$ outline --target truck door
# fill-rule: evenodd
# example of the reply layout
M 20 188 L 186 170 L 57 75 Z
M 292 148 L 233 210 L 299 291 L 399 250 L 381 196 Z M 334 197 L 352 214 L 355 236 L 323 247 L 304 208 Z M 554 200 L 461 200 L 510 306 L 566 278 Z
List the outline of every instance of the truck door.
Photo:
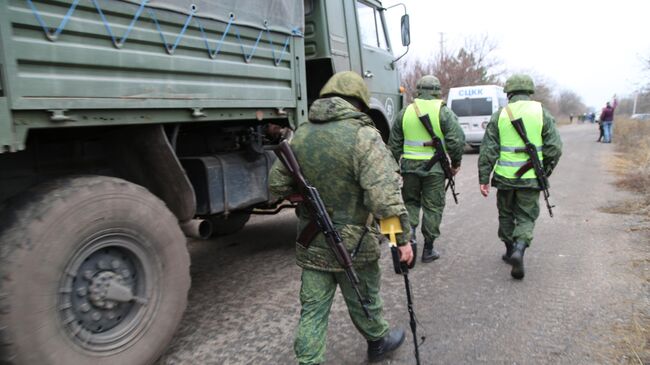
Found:
M 390 124 L 398 110 L 394 110 L 398 107 L 399 76 L 392 63 L 395 58 L 392 53 L 388 37 L 386 33 L 385 21 L 383 12 L 369 2 L 357 0 L 356 5 L 361 53 L 361 74 L 365 79 L 372 94 L 383 107 Z
M 386 32 L 384 14 L 369 2 L 357 0 L 356 6 L 362 61 L 362 75 L 366 81 L 372 95 L 383 108 L 389 123 L 392 123 L 393 119 L 399 110 L 395 110 L 399 107 L 399 76 L 392 64 L 394 58 Z

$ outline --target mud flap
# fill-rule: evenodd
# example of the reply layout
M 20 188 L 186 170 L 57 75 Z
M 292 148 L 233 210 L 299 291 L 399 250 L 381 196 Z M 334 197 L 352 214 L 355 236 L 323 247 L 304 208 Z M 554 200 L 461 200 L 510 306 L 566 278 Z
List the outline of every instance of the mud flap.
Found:
M 196 209 L 196 200 L 194 190 L 189 180 L 164 132 L 163 125 L 155 125 L 124 128 L 113 133 L 107 138 L 113 167 L 120 177 L 145 187 L 151 192 L 163 200 L 179 221 L 186 221 L 194 217 Z

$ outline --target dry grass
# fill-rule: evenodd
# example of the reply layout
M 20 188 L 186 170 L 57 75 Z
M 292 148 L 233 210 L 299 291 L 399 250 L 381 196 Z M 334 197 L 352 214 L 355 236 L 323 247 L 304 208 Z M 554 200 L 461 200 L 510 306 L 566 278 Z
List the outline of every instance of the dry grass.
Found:
M 612 331 L 617 340 L 614 344 L 611 350 L 602 354 L 604 359 L 608 359 L 604 363 L 612 363 L 630 365 L 646 365 L 650 364 L 650 309 L 649 305 L 650 301 L 648 297 L 643 295 L 639 300 L 630 301 L 624 304 L 630 307 L 631 317 L 616 323 L 613 327 Z M 640 287 L 643 293 L 647 293 L 648 288 L 650 288 L 650 258 L 648 249 L 641 251 L 645 258 L 636 259 L 632 261 L 629 268 L 632 274 L 640 279 Z
M 612 172 L 620 177 L 616 183 L 618 187 L 635 193 L 634 199 L 630 201 L 621 203 L 621 205 L 607 208 L 607 212 L 623 214 L 638 214 L 650 219 L 650 123 L 627 120 L 620 120 L 615 123 L 614 140 L 618 153 L 610 158 L 609 164 Z
M 640 216 L 642 222 L 630 229 L 638 232 L 647 239 L 641 239 L 638 258 L 630 263 L 630 271 L 640 279 L 643 294 L 650 290 L 650 122 L 641 122 L 621 119 L 616 121 L 613 140 L 616 145 L 617 153 L 609 160 L 611 170 L 620 177 L 615 184 L 619 187 L 634 193 L 634 199 L 619 202 L 603 209 L 608 212 L 619 214 L 634 214 Z M 615 346 L 615 357 L 618 363 L 643 365 L 650 364 L 650 307 L 647 295 L 642 294 L 633 311 L 632 318 L 624 323 L 620 323 L 614 330 L 620 340 Z

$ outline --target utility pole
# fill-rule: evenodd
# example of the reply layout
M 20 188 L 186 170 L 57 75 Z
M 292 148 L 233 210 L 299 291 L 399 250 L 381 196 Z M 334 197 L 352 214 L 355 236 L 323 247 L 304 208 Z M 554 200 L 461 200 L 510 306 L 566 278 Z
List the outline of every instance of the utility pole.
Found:
M 440 62 L 441 64 L 445 53 L 444 46 L 445 41 L 444 38 L 444 32 L 440 32 L 439 35 L 439 43 L 440 51 L 439 56 Z
M 636 114 L 637 103 L 638 99 L 638 93 L 639 95 L 638 91 L 636 94 L 635 92 L 635 97 L 634 99 L 632 115 Z

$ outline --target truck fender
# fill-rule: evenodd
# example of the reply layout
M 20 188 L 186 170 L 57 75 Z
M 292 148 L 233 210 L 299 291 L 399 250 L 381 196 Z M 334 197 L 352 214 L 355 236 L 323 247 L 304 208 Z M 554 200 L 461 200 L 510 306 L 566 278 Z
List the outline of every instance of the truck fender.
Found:
M 171 145 L 165 134 L 162 125 L 152 125 L 150 126 L 143 126 L 124 128 L 110 134 L 108 142 L 111 164 L 120 177 L 144 187 L 165 202 L 168 207 L 181 222 L 187 221 L 195 217 L 196 205 L 196 199 L 194 190 Z
M 391 125 L 389 121 L 391 121 L 385 108 L 383 104 L 376 98 L 372 97 L 370 101 L 370 106 L 368 114 L 374 122 L 375 126 L 379 131 L 381 135 L 384 142 L 387 143 L 389 138 Z

